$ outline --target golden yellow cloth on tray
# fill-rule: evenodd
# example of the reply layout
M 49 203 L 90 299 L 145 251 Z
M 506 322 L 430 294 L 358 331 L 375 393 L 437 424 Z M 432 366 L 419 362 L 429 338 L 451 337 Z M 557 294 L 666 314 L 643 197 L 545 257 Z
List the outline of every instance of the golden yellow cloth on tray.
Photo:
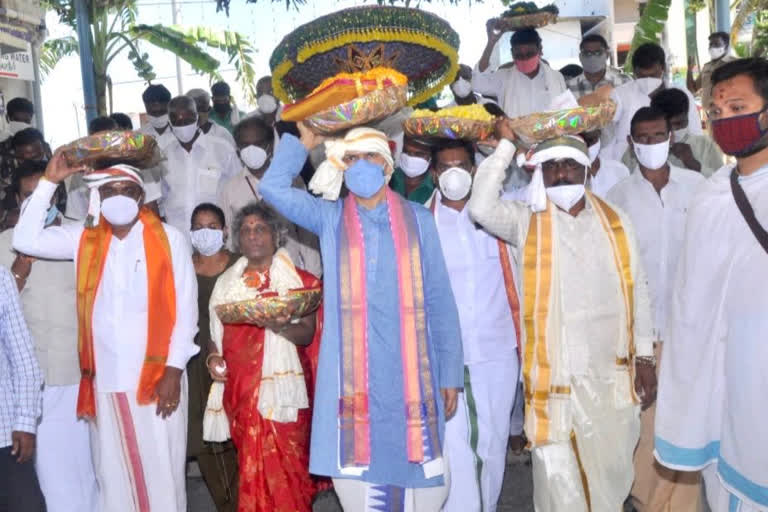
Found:
M 317 113 L 333 107 L 353 100 L 375 90 L 397 85 L 402 86 L 407 85 L 407 78 L 402 74 L 390 68 L 379 67 L 365 72 L 351 73 L 340 73 L 323 81 L 311 94 L 302 100 L 285 107 L 282 114 L 282 119 L 286 121 L 301 121 Z

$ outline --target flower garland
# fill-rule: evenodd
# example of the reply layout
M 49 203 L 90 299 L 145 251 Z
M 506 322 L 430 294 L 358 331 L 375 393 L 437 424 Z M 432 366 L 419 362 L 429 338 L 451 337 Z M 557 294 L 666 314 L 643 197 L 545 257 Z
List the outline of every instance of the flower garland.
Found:
M 313 57 L 348 45 L 373 42 L 410 44 L 427 48 L 440 54 L 446 60 L 422 77 L 409 77 L 410 98 L 408 104 L 414 105 L 427 100 L 453 80 L 459 68 L 457 51 L 459 43 L 458 35 L 443 19 L 416 9 L 396 7 L 358 7 L 337 12 L 300 27 L 286 37 L 274 51 L 270 60 L 273 76 L 273 88 L 277 97 L 286 104 L 295 101 L 304 93 L 289 91 L 284 79 L 295 66 L 306 62 Z M 400 72 L 407 75 L 407 70 L 400 68 Z

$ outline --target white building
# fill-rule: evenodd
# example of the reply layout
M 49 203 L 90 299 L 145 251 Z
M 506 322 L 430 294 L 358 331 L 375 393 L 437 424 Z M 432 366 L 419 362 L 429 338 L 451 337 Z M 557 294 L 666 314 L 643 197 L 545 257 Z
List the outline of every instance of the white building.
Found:
M 36 115 L 33 121 L 42 131 L 42 121 L 39 73 L 39 48 L 45 36 L 44 11 L 41 7 L 39 0 L 0 0 L 0 130 L 5 129 L 5 103 L 16 97 L 28 98 L 35 106 Z

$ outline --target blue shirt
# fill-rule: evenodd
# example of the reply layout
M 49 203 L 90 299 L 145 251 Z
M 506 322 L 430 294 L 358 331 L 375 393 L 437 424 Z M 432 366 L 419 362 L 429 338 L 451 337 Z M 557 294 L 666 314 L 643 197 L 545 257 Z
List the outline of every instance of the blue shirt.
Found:
M 43 382 L 42 372 L 35 357 L 32 340 L 22 314 L 17 287 L 13 277 L 5 267 L 0 266 L 0 448 L 12 445 L 11 436 L 13 430 L 35 434 L 42 407 L 42 397 L 41 390 Z
M 371 210 L 358 206 L 366 251 L 366 280 L 368 295 L 369 401 L 371 424 L 371 464 L 359 479 L 375 484 L 414 488 L 443 485 L 442 475 L 427 480 L 420 464 L 407 461 L 405 414 L 400 336 L 399 299 L 395 253 L 386 201 Z M 282 138 L 271 164 L 260 184 L 261 195 L 288 219 L 318 235 L 323 259 L 325 312 L 314 403 L 310 465 L 310 473 L 341 478 L 355 478 L 340 472 L 338 458 L 339 361 L 340 345 L 338 246 L 343 202 L 323 200 L 291 186 L 293 178 L 300 172 L 307 155 L 306 149 L 297 138 L 287 133 Z M 433 217 L 427 209 L 414 203 L 409 203 L 416 216 L 420 236 L 429 354 L 435 388 L 463 388 L 463 358 L 458 315 Z M 441 446 L 444 435 L 443 403 L 437 398 Z

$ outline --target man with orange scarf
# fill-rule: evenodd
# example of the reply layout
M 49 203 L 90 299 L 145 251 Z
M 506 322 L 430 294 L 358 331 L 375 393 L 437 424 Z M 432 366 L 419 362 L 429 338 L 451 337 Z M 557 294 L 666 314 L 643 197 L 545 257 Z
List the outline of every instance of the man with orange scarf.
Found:
M 458 315 L 432 213 L 422 206 L 405 200 L 386 186 L 393 171 L 393 160 L 386 136 L 380 131 L 363 127 L 352 129 L 344 137 L 325 142 L 327 160 L 321 165 L 308 186 L 323 199 L 290 185 L 301 170 L 308 152 L 322 141 L 300 123 L 301 140 L 285 133 L 259 186 L 262 196 L 287 218 L 319 236 L 323 262 L 325 315 L 316 384 L 310 451 L 310 473 L 330 476 L 345 511 L 390 510 L 438 512 L 445 501 L 449 482 L 443 452 L 445 418 L 454 415 L 459 387 L 463 387 L 463 358 Z M 343 183 L 349 194 L 339 200 Z
M 199 350 L 192 340 L 197 330 L 196 280 L 189 247 L 182 234 L 161 222 L 155 214 L 143 206 L 144 192 L 140 170 L 121 164 L 83 176 L 91 191 L 87 227 L 72 225 L 44 228 L 46 213 L 57 184 L 84 168 L 70 167 L 60 153 L 56 153 L 26 206 L 14 231 L 14 249 L 34 257 L 75 261 L 77 276 L 78 345 L 81 377 L 77 406 L 78 417 L 90 420 L 96 474 L 100 487 L 99 510 L 141 512 L 156 510 L 186 512 L 185 465 L 187 402 L 185 369 L 188 359 Z

